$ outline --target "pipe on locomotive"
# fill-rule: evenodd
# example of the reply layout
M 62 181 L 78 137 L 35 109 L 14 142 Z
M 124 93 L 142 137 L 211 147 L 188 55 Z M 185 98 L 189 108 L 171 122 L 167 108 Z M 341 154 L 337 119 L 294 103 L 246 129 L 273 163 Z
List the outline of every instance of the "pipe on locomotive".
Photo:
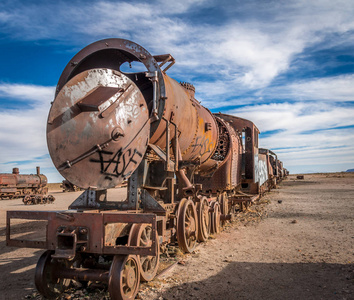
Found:
M 166 71 L 175 61 L 170 55 L 153 56 L 140 45 L 124 39 L 106 39 L 94 43 L 86 47 L 73 57 L 64 70 L 57 85 L 56 94 L 48 117 L 47 130 L 47 145 L 54 164 L 65 179 L 82 188 L 102 190 L 113 187 L 128 179 L 141 162 L 147 150 L 158 155 L 170 156 L 172 151 L 176 161 L 175 172 L 179 180 L 187 188 L 191 185 L 182 168 L 178 168 L 178 161 L 195 162 L 199 174 L 208 174 L 220 164 L 212 158 L 217 146 L 218 136 L 218 126 L 214 116 L 194 98 L 194 86 L 185 83 L 181 84 L 165 74 L 161 67 L 167 63 Z M 146 72 L 125 73 L 120 70 L 122 65 L 134 61 L 141 62 L 146 68 Z

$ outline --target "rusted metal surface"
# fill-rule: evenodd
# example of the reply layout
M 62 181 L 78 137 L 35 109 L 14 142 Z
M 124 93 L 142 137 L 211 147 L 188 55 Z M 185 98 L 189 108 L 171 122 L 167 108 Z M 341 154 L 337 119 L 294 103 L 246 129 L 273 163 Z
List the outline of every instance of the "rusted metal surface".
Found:
M 6 174 L 4 173 L 0 174 L 0 199 L 4 199 L 7 198 L 11 199 L 17 197 L 24 197 L 27 195 L 46 195 L 48 191 L 47 184 L 47 177 L 40 173 L 40 169 L 38 166 L 36 169 L 36 174 L 25 175 L 21 175 L 18 168 L 13 168 L 13 174 Z
M 182 199 L 179 209 L 177 224 L 177 238 L 179 247 L 185 252 L 192 253 L 197 245 L 198 231 L 198 220 L 197 213 L 195 205 L 191 199 Z
M 31 194 L 33 195 L 26 195 L 23 199 L 23 203 L 26 205 L 47 204 L 50 204 L 54 202 L 55 201 L 55 197 L 52 195 L 35 195 Z
M 69 279 L 107 282 L 111 299 L 133 299 L 138 291 L 140 280 L 153 280 L 159 263 L 159 246 L 177 242 L 182 251 L 192 253 L 199 241 L 206 241 L 210 233 L 218 233 L 237 210 L 241 210 L 260 197 L 270 179 L 280 180 L 286 176 L 287 171 L 274 153 L 269 150 L 258 149 L 259 130 L 252 121 L 225 114 L 213 114 L 195 99 L 195 89 L 192 84 L 184 82 L 180 83 L 166 75 L 166 71 L 176 62 L 170 54 L 153 56 L 136 43 L 121 39 L 107 39 L 91 44 L 76 54 L 64 70 L 57 85 L 56 96 L 50 111 L 47 124 L 47 139 L 49 151 L 54 164 L 60 173 L 73 184 L 86 190 L 69 206 L 70 211 L 44 212 L 8 212 L 6 237 L 7 245 L 48 249 L 40 258 L 36 270 L 36 286 L 43 295 L 57 296 L 56 291 L 64 291 Z M 45 240 L 26 240 L 16 239 L 11 236 L 11 219 L 47 220 Z M 128 180 L 127 198 L 123 202 L 108 198 L 107 189 L 120 184 Z M 122 64 L 140 61 L 145 66 L 146 72 L 126 73 L 121 71 Z M 107 260 L 107 264 L 101 264 L 100 260 Z
M 191 88 L 191 85 L 184 84 L 184 86 L 166 75 L 163 78 L 166 91 L 166 98 L 163 117 L 173 123 L 178 129 L 178 138 L 182 161 L 194 161 L 198 162 L 201 173 L 210 167 L 207 163 L 209 159 L 215 151 L 218 135 L 218 128 L 215 119 L 212 114 L 197 101 L 194 97 L 194 92 Z M 161 121 L 157 129 L 151 138 L 150 143 L 158 146 L 162 149 L 166 149 L 166 130 L 164 122 Z M 175 137 L 175 132 L 171 130 L 170 141 Z
M 126 76 L 119 72 L 107 69 L 92 69 L 79 74 L 72 78 L 62 89 L 58 94 L 51 108 L 48 119 L 47 132 L 47 141 L 50 154 L 54 164 L 61 174 L 72 183 L 82 188 L 107 189 L 122 183 L 126 180 L 140 163 L 146 150 L 150 128 L 148 108 L 142 94 L 133 82 Z M 86 105 L 99 105 L 92 111 L 82 110 L 80 103 L 86 103 Z M 105 93 L 105 88 L 110 89 L 114 88 L 114 92 Z M 89 98 L 94 92 L 98 92 L 95 98 Z
M 254 157 L 258 152 L 258 137 L 259 131 L 255 124 L 252 121 L 233 116 L 219 113 L 215 115 L 222 118 L 229 123 L 240 136 L 244 135 L 244 144 L 245 168 L 244 173 L 245 179 L 254 179 L 255 165 L 254 161 Z
M 131 230 L 131 234 L 129 236 L 128 244 L 132 246 L 151 246 L 153 241 L 152 236 L 153 232 L 151 226 L 144 224 L 134 224 Z M 159 247 L 157 247 L 157 254 L 153 255 L 145 256 L 139 255 L 138 260 L 139 265 L 140 263 L 140 276 L 142 281 L 151 281 L 155 276 L 159 267 L 159 253 L 160 255 Z M 158 242 L 158 234 L 156 230 L 155 235 Z
M 210 232 L 211 221 L 210 220 L 209 206 L 208 199 L 204 196 L 199 196 L 198 199 L 199 200 L 196 204 L 196 208 L 198 219 L 199 230 L 198 231 L 198 241 L 203 242 L 204 242 L 208 239 Z
M 118 299 L 127 300 L 134 299 L 139 289 L 140 279 L 140 266 L 138 262 L 138 258 L 134 255 L 124 256 L 120 256 L 116 255 L 113 259 L 109 274 L 108 290 L 112 300 Z
M 40 257 L 37 264 L 35 271 L 35 284 L 38 291 L 45 297 L 49 299 L 54 299 L 67 289 L 71 281 L 68 279 L 59 279 L 55 274 L 58 269 L 69 264 L 69 263 L 64 261 L 54 260 L 52 257 L 53 252 L 47 249 Z
M 277 177 L 280 182 L 284 177 L 284 173 L 283 164 L 280 160 L 277 160 Z
M 149 224 L 152 229 L 152 234 L 156 234 L 156 216 L 153 214 L 144 214 L 113 212 L 108 212 L 102 213 L 96 212 L 87 212 L 83 213 L 67 211 L 45 212 L 47 211 L 7 211 L 7 225 L 6 238 L 7 246 L 23 246 L 31 248 L 39 248 L 53 250 L 62 258 L 64 252 L 69 253 L 67 257 L 69 259 L 77 251 L 92 253 L 109 254 L 128 254 L 151 255 L 156 255 L 157 251 L 157 245 L 156 236 L 152 235 L 152 241 L 150 246 L 133 246 L 116 244 L 117 238 L 129 233 L 132 224 Z M 11 237 L 11 219 L 49 220 L 46 230 L 46 241 L 34 241 L 15 239 Z M 67 243 L 61 242 L 63 237 L 67 237 Z M 81 229 L 87 231 L 83 234 Z M 111 234 L 113 229 L 115 234 Z M 84 234 L 87 238 L 83 238 Z
M 260 169 L 258 165 L 258 139 L 259 131 L 255 124 L 252 121 L 229 115 L 219 113 L 215 115 L 225 120 L 235 131 L 239 136 L 242 141 L 243 146 L 242 161 L 242 171 L 241 173 L 243 178 L 241 183 L 242 189 L 250 193 L 259 193 L 259 180 L 260 176 L 259 171 Z
M 242 147 L 240 138 L 232 127 L 226 122 L 223 119 L 216 117 L 219 129 L 219 137 L 216 150 L 214 154 L 211 158 L 208 163 L 210 167 L 204 174 L 201 172 L 195 176 L 195 180 L 202 183 L 204 192 L 209 191 L 215 194 L 219 191 L 235 189 L 241 182 Z
M 122 64 L 126 62 L 130 63 L 134 61 L 141 63 L 146 67 L 147 74 L 156 74 L 158 82 L 155 92 L 153 86 L 144 73 L 136 73 L 131 75 L 127 74 L 137 85 L 147 101 L 151 106 L 149 105 L 150 113 L 152 109 L 152 101 L 155 93 L 157 102 L 157 116 L 160 120 L 163 114 L 166 96 L 165 93 L 165 87 L 163 79 L 163 73 L 158 63 L 164 61 L 166 56 L 163 57 L 153 56 L 141 46 L 133 42 L 123 39 L 114 38 L 97 41 L 87 46 L 74 56 L 67 65 L 62 73 L 57 85 L 56 96 L 66 83 L 74 76 L 84 71 L 97 68 L 110 68 L 108 69 L 119 71 Z M 151 134 L 153 134 L 158 126 L 159 122 L 151 123 Z M 171 61 L 175 61 L 172 57 Z

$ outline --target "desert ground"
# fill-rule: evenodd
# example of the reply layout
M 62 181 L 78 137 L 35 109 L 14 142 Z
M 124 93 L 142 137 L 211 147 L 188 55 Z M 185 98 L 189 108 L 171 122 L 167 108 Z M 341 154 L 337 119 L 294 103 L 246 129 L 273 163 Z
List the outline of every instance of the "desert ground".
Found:
M 334 174 L 307 174 L 303 180 L 298 180 L 295 175 L 291 175 L 276 189 L 267 194 L 257 203 L 236 217 L 233 223 L 228 224 L 220 234 L 211 237 L 207 242 L 199 244 L 194 253 L 186 255 L 171 249 L 168 255 L 161 255 L 162 265 L 173 267 L 161 274 L 151 282 L 142 284 L 137 299 L 336 299 L 354 299 L 354 173 L 336 173 Z M 51 192 L 56 198 L 55 204 L 25 206 L 20 199 L 0 201 L 0 299 L 42 299 L 35 290 L 33 278 L 37 261 L 43 250 L 5 247 L 6 210 L 64 210 L 82 192 L 64 193 L 55 190 Z M 94 289 L 73 288 L 63 295 L 62 299 L 109 299 L 108 293 L 99 286 Z M 14 233 L 30 237 L 42 229 L 43 224 L 18 222 L 14 226 Z M 113 197 L 125 198 L 125 188 L 109 191 Z

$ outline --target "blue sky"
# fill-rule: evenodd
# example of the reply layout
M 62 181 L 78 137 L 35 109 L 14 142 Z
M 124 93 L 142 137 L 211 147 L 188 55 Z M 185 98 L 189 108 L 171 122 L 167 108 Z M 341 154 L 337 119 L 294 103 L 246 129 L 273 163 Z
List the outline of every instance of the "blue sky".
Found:
M 196 98 L 214 112 L 228 113 L 252 120 L 261 131 L 260 146 L 275 150 L 291 173 L 343 171 L 354 166 L 354 1 L 262 1 L 190 0 L 170 1 L 157 0 L 145 1 L 31 1 L 1 0 L 0 7 L 0 172 L 11 172 L 12 167 L 19 167 L 22 173 L 35 172 L 35 166 L 39 164 L 51 182 L 61 181 L 61 177 L 51 162 L 46 145 L 45 128 L 48 111 L 54 96 L 54 88 L 65 65 L 80 49 L 99 39 L 115 37 L 129 39 L 140 44 L 154 55 L 168 53 L 175 57 L 176 63 L 167 73 L 176 80 L 192 82 L 196 88 Z

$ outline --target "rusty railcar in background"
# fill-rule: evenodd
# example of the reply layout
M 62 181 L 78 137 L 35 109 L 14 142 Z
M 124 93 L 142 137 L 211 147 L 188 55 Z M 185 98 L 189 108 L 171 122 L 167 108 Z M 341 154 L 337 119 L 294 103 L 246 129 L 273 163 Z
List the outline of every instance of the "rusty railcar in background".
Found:
M 46 195 L 48 191 L 47 184 L 47 177 L 40 173 L 40 167 L 36 167 L 36 174 L 19 174 L 19 168 L 13 168 L 12 174 L 0 173 L 0 199 L 10 199 L 15 198 L 24 197 L 28 195 Z
M 288 171 L 285 167 L 284 170 L 284 176 L 285 178 L 290 174 L 289 169 Z
M 49 298 L 55 297 L 67 287 L 70 280 L 106 282 L 112 299 L 133 299 L 138 292 L 140 280 L 150 281 L 155 277 L 159 263 L 160 245 L 177 244 L 183 252 L 192 253 L 198 242 L 207 240 L 210 233 L 218 233 L 227 220 L 245 204 L 258 198 L 268 173 L 264 168 L 263 158 L 259 158 L 258 143 L 259 130 L 251 121 L 224 114 L 213 114 L 196 100 L 193 85 L 178 82 L 166 75 L 166 71 L 176 62 L 170 54 L 153 56 L 138 44 L 124 39 L 107 39 L 89 45 L 72 58 L 64 70 L 57 85 L 56 96 L 49 113 L 47 125 L 47 139 L 49 151 L 54 164 L 63 177 L 85 190 L 70 206 L 68 211 L 46 212 L 36 212 L 8 211 L 7 216 L 7 244 L 11 246 L 33 247 L 46 249 L 38 262 L 35 273 L 35 283 L 40 293 Z M 45 241 L 19 240 L 11 237 L 11 221 L 15 218 L 48 220 Z M 108 199 L 106 190 L 120 184 L 128 179 L 127 200 Z M 125 63 L 140 62 L 146 70 L 142 72 L 126 73 L 121 70 Z
M 259 155 L 265 163 L 266 164 L 267 172 L 267 182 L 265 187 L 264 188 L 268 190 L 275 188 L 277 184 L 277 155 L 272 151 L 268 149 L 260 148 L 259 151 Z
M 283 164 L 283 162 L 279 160 L 277 160 L 277 181 L 280 183 L 285 177 L 284 169 Z

